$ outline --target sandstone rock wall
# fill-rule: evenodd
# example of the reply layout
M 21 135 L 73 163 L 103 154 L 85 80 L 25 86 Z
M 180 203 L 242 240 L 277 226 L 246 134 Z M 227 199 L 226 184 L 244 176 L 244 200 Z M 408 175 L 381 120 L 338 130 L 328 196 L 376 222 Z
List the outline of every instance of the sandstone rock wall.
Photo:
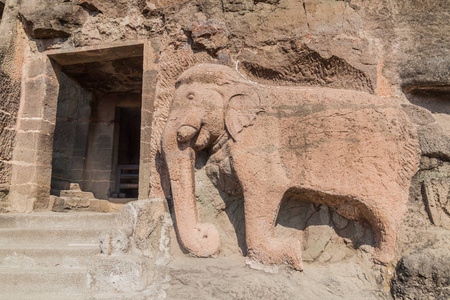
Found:
M 448 293 L 448 281 L 435 281 L 436 276 L 449 276 L 439 266 L 424 268 L 433 264 L 420 251 L 431 252 L 435 263 L 448 261 L 448 249 L 444 248 L 448 235 L 448 185 L 450 157 L 449 65 L 450 31 L 448 1 L 364 0 L 223 0 L 219 1 L 97 0 L 0 0 L 1 19 L 0 32 L 0 212 L 9 210 L 8 194 L 17 128 L 17 119 L 20 113 L 22 79 L 34 75 L 28 70 L 22 71 L 24 62 L 39 61 L 47 50 L 71 51 L 84 47 L 113 45 L 131 41 L 155 39 L 161 42 L 153 47 L 158 50 L 155 102 L 144 111 L 153 116 L 146 132 L 143 153 L 152 170 L 141 198 L 156 197 L 171 199 L 166 167 L 161 154 L 161 135 L 168 117 L 176 78 L 192 65 L 203 62 L 215 62 L 235 68 L 245 77 L 257 83 L 284 86 L 317 86 L 355 90 L 393 98 L 404 106 L 418 130 L 422 155 L 420 170 L 413 179 L 407 213 L 401 228 L 397 252 L 398 274 L 391 286 L 394 297 L 404 298 L 418 290 L 424 295 L 444 299 Z M 367 224 L 347 219 L 326 206 L 289 202 L 284 205 L 278 224 L 283 235 L 290 236 L 294 227 L 305 237 L 305 262 L 318 264 L 347 260 L 355 264 L 373 244 L 373 234 Z M 217 223 L 223 240 L 223 257 L 243 251 L 243 207 L 240 187 L 232 176 L 229 161 L 220 165 L 204 153 L 197 161 L 197 195 L 202 220 Z M 388 297 L 394 265 L 369 275 L 369 285 L 383 291 L 378 297 Z M 192 278 L 185 278 L 184 272 L 218 274 L 178 262 L 173 267 L 172 276 L 192 288 Z M 172 254 L 176 257 L 184 257 L 172 232 Z M 169 292 L 173 298 L 180 297 L 183 284 L 179 284 Z M 232 277 L 233 262 L 218 273 Z M 369 267 L 363 273 L 354 267 L 352 277 L 373 272 Z M 248 297 L 248 290 L 238 289 L 236 297 Z M 281 292 L 276 289 L 263 294 L 275 297 Z M 210 283 L 206 274 L 199 282 Z M 227 288 L 223 284 L 216 287 L 219 292 Z M 333 265 L 333 272 L 339 272 L 339 265 Z M 226 177 L 219 175 L 219 169 L 225 170 Z M 309 291 L 311 295 L 331 295 Z M 322 286 L 330 279 L 324 275 Z M 190 296 L 199 291 L 189 289 Z M 340 296 L 352 294 L 346 290 Z M 212 296 L 204 290 L 204 297 Z M 295 297 L 295 289 L 289 294 Z M 359 247 L 358 253 L 352 247 Z
M 224 64 L 233 65 L 237 64 L 240 71 L 250 79 L 263 83 L 275 83 L 281 85 L 311 85 L 360 90 L 382 95 L 402 95 L 401 90 L 404 85 L 411 85 L 413 81 L 444 84 L 448 79 L 448 71 L 445 67 L 448 57 L 446 52 L 448 41 L 445 37 L 446 14 L 445 3 L 441 1 L 414 3 L 407 1 L 390 1 L 378 0 L 368 3 L 361 1 L 305 1 L 299 2 L 290 0 L 270 1 L 188 1 L 156 2 L 139 0 L 129 1 L 114 1 L 107 4 L 92 0 L 81 1 L 33 0 L 14 6 L 16 11 L 20 9 L 21 25 L 40 50 L 104 44 L 162 36 L 160 73 L 158 77 L 171 81 L 191 64 L 202 61 L 217 61 Z M 170 86 L 166 82 L 167 88 L 159 87 L 156 104 L 151 154 L 157 154 L 159 136 L 167 116 L 167 103 L 171 96 Z M 158 176 L 152 179 L 151 185 L 157 195 L 161 185 Z M 192 60 L 190 64 L 180 64 L 176 60 Z M 157 85 L 163 85 L 164 80 L 159 80 Z M 421 22 L 427 26 L 415 26 Z M 426 47 L 431 43 L 438 47 Z M 166 58 L 169 65 L 164 64 Z
M 414 1 L 398 0 L 396 3 L 396 18 L 397 22 L 396 31 L 397 35 L 396 39 L 400 49 L 400 54 L 398 57 L 399 71 L 401 79 L 401 84 L 409 90 L 415 87 L 431 87 L 448 89 L 448 83 L 450 79 L 450 73 L 448 67 L 450 60 L 449 54 L 450 40 L 448 36 L 449 24 L 448 20 L 449 16 L 449 2 L 436 0 L 432 1 Z
M 20 23 L 18 19 L 18 11 L 19 7 L 16 1 L 0 2 L 1 15 L 0 20 L 0 78 L 1 85 L 0 92 L 0 172 L 0 213 L 8 209 L 9 205 L 8 201 L 9 185 L 11 178 L 11 164 L 13 148 L 15 143 L 17 114 L 19 109 L 21 86 L 21 77 L 23 57 L 20 50 L 23 46 L 24 38 L 20 33 Z

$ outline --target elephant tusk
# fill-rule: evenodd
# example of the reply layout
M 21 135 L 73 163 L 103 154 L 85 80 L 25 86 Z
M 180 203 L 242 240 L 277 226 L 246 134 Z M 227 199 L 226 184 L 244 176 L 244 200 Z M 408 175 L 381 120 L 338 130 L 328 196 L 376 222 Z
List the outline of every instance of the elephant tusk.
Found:
M 206 129 L 203 127 L 202 127 L 196 141 L 194 146 L 194 150 L 197 152 L 202 150 L 208 146 L 211 138 L 210 132 Z
M 198 131 L 198 129 L 192 126 L 188 125 L 184 125 L 180 127 L 177 132 L 177 138 L 178 142 L 183 143 L 188 141 L 192 139 Z

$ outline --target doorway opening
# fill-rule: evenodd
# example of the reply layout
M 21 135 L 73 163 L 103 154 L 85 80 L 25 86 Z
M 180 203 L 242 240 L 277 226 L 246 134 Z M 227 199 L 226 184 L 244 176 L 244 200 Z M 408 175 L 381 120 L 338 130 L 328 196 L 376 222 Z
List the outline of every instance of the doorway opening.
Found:
M 116 126 L 116 135 L 115 133 L 117 159 L 115 185 L 115 191 L 112 195 L 113 198 L 138 198 L 139 172 L 140 144 L 140 133 L 141 113 L 140 108 L 128 107 L 117 107 L 115 116 Z
M 81 193 L 89 192 L 97 199 L 109 200 L 113 202 L 127 202 L 138 198 L 141 130 L 142 81 L 143 73 L 143 45 L 128 46 L 57 55 L 52 57 L 61 67 L 53 149 L 51 187 L 51 194 L 60 196 L 62 191 L 70 190 L 75 184 Z

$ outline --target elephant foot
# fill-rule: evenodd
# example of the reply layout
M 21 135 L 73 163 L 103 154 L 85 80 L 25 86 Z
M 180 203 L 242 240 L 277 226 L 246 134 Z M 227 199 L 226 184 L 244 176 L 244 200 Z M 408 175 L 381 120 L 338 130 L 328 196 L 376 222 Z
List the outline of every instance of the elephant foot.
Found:
M 196 227 L 192 230 L 180 230 L 183 234 L 180 240 L 183 247 L 192 255 L 198 257 L 217 257 L 220 251 L 220 240 L 218 232 L 214 225 L 205 223 L 198 223 Z
M 267 243 L 263 245 L 261 244 L 255 247 L 248 248 L 248 255 L 250 259 L 264 264 L 274 264 L 279 265 L 285 263 L 291 265 L 295 269 L 299 271 L 303 270 L 303 267 L 301 255 L 301 244 L 299 240 L 289 240 L 276 238 L 272 238 L 266 241 Z
M 203 257 L 213 257 L 213 258 L 217 257 L 220 251 L 220 241 L 219 234 L 215 226 L 211 224 L 203 223 L 199 223 L 197 229 L 197 237 L 198 241 L 201 246 L 198 250 L 196 256 Z
M 376 249 L 372 257 L 372 259 L 375 263 L 383 265 L 386 265 L 393 260 L 395 256 L 393 252 L 394 251 L 386 251 L 382 249 Z
M 376 263 L 386 265 L 394 259 L 395 255 L 395 246 L 396 236 L 393 230 L 392 231 L 389 227 L 384 230 L 384 234 L 379 234 L 377 237 L 377 246 L 372 256 L 372 260 Z

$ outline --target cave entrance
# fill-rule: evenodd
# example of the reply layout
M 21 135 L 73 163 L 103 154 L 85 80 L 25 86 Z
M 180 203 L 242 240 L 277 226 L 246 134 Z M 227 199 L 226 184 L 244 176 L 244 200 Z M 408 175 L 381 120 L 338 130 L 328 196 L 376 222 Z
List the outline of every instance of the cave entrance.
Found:
M 136 45 L 92 50 L 83 52 L 67 53 L 50 56 L 60 65 L 59 87 L 53 148 L 51 184 L 51 194 L 61 196 L 61 191 L 79 190 L 80 197 L 87 192 L 92 193 L 95 198 L 123 203 L 137 199 L 139 195 L 139 181 L 141 132 L 143 65 L 143 44 Z
M 85 47 L 54 49 L 34 53 L 24 63 L 20 112 L 18 116 L 18 127 L 13 154 L 14 163 L 11 167 L 11 182 L 9 198 L 13 209 L 22 212 L 49 208 L 57 200 L 49 194 L 57 195 L 75 193 L 84 201 L 84 196 L 90 199 L 94 198 L 124 203 L 136 197 L 142 199 L 148 198 L 152 156 L 150 141 L 152 135 L 153 105 L 157 80 L 159 39 L 155 38 L 141 41 L 128 41 L 120 44 L 100 45 Z M 120 184 L 116 187 L 119 166 L 123 175 Z

